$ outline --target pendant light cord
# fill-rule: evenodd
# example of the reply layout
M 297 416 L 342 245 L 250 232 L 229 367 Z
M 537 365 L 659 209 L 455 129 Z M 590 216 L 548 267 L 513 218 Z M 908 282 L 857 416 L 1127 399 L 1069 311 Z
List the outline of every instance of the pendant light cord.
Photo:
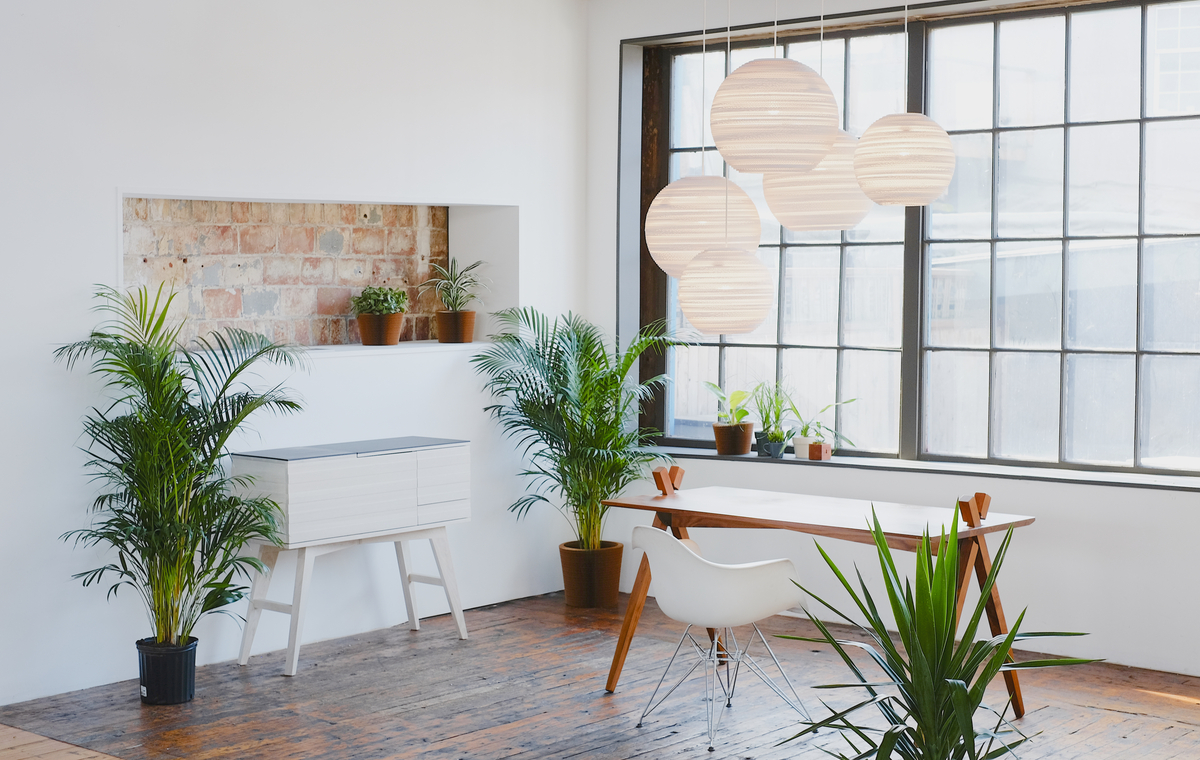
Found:
M 775 0 L 774 28 L 773 29 L 773 58 L 778 58 L 778 20 L 779 16 L 778 5 L 778 0 Z
M 702 0 L 703 9 L 702 18 L 702 50 L 701 63 L 702 85 L 699 101 L 701 114 L 700 125 L 701 135 L 700 146 L 701 177 L 706 176 L 705 148 L 706 143 L 705 128 L 706 82 L 707 60 L 706 52 L 707 20 L 707 0 Z
M 908 112 L 909 64 L 909 50 L 910 48 L 908 34 L 908 2 L 904 3 L 904 38 L 905 52 L 904 75 L 904 105 L 903 112 Z
M 724 227 L 724 236 L 726 244 L 728 244 L 729 236 L 729 179 L 726 175 L 726 181 L 724 188 L 725 202 Z M 727 37 L 726 68 L 730 67 L 731 49 L 731 0 L 727 0 Z

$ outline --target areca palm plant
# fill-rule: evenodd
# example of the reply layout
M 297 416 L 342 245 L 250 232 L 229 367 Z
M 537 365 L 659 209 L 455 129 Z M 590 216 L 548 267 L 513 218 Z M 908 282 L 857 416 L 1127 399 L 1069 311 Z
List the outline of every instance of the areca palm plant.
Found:
M 493 337 L 494 345 L 471 359 L 478 372 L 488 377 L 487 388 L 499 401 L 488 407 L 507 435 L 515 439 L 530 465 L 522 474 L 532 479 L 532 490 L 509 507 L 521 517 L 536 503 L 552 503 L 570 520 L 582 550 L 600 549 L 602 527 L 607 508 L 601 503 L 645 475 L 650 463 L 665 457 L 648 447 L 656 431 L 636 427 L 636 417 L 642 404 L 665 379 L 662 375 L 642 384 L 628 379 L 640 356 L 649 349 L 659 350 L 669 343 L 659 324 L 642 329 L 625 348 L 608 349 L 601 329 L 574 314 L 551 321 L 533 308 L 502 310 L 495 315 L 506 331 Z
M 825 728 L 840 729 L 852 752 L 844 754 L 826 749 L 827 754 L 846 760 L 993 760 L 1009 753 L 1028 738 L 1005 719 L 1007 706 L 999 710 L 982 706 L 985 690 L 998 673 L 1009 670 L 1051 667 L 1093 662 L 1087 659 L 1065 658 L 1011 662 L 1010 649 L 1016 641 L 1043 637 L 1083 635 L 1064 632 L 1022 632 L 1023 611 L 1008 633 L 977 641 L 976 636 L 989 597 L 1012 538 L 1012 527 L 1006 533 L 980 592 L 980 598 L 956 642 L 959 625 L 957 602 L 958 582 L 969 583 L 969 578 L 958 579 L 957 512 L 948 537 L 943 530 L 935 552 L 927 530 L 918 545 L 915 580 L 901 580 L 878 518 L 873 515 L 872 531 L 884 580 L 887 607 L 892 611 L 902 647 L 896 645 L 860 572 L 857 591 L 821 546 L 819 551 L 868 624 L 862 625 L 804 588 L 813 599 L 869 638 L 870 642 L 838 639 L 818 616 L 808 615 L 822 634 L 822 638 L 780 637 L 830 644 L 853 673 L 854 683 L 816 687 L 830 689 L 865 689 L 867 698 L 813 722 L 787 742 Z M 865 651 L 882 672 L 882 677 L 868 677 L 847 652 L 851 647 Z M 879 712 L 884 725 L 859 723 L 854 716 L 863 709 Z M 975 728 L 975 715 L 981 708 L 993 714 L 983 729 Z
M 145 604 L 157 646 L 186 645 L 199 618 L 243 597 L 247 588 L 238 582 L 262 564 L 256 559 L 239 555 L 240 546 L 253 539 L 276 541 L 278 505 L 269 499 L 238 496 L 238 487 L 248 485 L 245 479 L 227 475 L 222 462 L 230 436 L 258 410 L 288 413 L 301 408 L 280 385 L 258 392 L 245 383 L 250 368 L 263 361 L 293 366 L 303 361 L 300 351 L 244 330 L 229 329 L 198 339 L 194 349 L 184 349 L 177 344 L 182 324 L 167 319 L 175 294 L 160 286 L 154 295 L 144 288 L 128 293 L 105 287 L 99 290 L 97 310 L 109 317 L 85 340 L 58 348 L 55 355 L 70 367 L 90 358 L 93 373 L 102 378 L 113 399 L 105 409 L 94 408 L 84 421 L 90 472 L 107 487 L 91 505 L 95 516 L 92 526 L 63 535 L 83 545 L 107 545 L 116 551 L 116 560 L 76 575 L 87 586 L 111 577 L 110 597 L 123 587 L 135 588 Z

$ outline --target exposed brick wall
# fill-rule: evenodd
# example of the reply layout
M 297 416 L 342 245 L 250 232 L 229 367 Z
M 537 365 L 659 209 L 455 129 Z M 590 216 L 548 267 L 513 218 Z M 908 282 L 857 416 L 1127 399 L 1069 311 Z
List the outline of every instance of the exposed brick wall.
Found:
M 179 293 L 172 313 L 188 317 L 184 340 L 230 325 L 260 332 L 276 340 L 311 346 L 359 342 L 357 323 L 350 311 L 350 296 L 369 286 L 405 287 L 411 297 L 401 340 L 421 340 L 436 337 L 436 323 L 432 316 L 441 306 L 432 290 L 418 297 L 418 285 L 428 278 L 430 261 L 445 265 L 448 257 L 447 208 L 424 206 L 229 202 L 125 198 L 123 212 L 125 286 L 172 284 Z

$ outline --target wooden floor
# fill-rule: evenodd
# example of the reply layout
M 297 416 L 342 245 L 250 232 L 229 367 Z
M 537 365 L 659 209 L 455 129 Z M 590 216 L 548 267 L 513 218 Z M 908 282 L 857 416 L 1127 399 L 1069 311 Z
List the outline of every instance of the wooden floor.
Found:
M 795 716 L 768 689 L 747 673 L 719 731 L 715 753 L 707 753 L 701 681 L 688 682 L 638 729 L 637 719 L 682 630 L 649 603 L 617 693 L 608 695 L 603 688 L 620 618 L 616 612 L 567 610 L 560 593 L 467 611 L 471 640 L 458 641 L 450 616 L 425 620 L 419 633 L 400 627 L 304 646 L 299 676 L 282 677 L 283 651 L 254 657 L 247 668 L 231 662 L 199 668 L 195 702 L 177 707 L 142 707 L 132 680 L 0 708 L 0 723 L 128 760 L 186 758 L 353 760 L 371 758 L 755 758 L 828 758 L 817 745 L 845 749 L 835 735 L 775 746 L 796 731 Z M 1102 664 L 1022 675 L 1029 715 L 1017 723 L 1026 734 L 1041 732 L 1017 752 L 1024 759 L 1116 758 L 1141 760 L 1200 759 L 1200 679 Z M 820 646 L 780 640 L 774 646 L 811 709 L 820 709 L 818 695 L 847 702 L 851 692 L 813 692 L 807 686 L 845 681 L 844 666 Z M 78 754 L 21 753 L 19 734 L 0 728 L 0 737 L 19 737 L 0 745 L 0 760 L 97 756 L 79 748 L 66 748 Z M 763 626 L 765 632 L 812 634 L 808 622 L 777 616 Z

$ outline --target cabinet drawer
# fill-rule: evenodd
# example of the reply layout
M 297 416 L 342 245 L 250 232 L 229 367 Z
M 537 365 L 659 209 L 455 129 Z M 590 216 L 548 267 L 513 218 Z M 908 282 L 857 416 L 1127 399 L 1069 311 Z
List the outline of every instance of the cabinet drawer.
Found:
M 470 455 L 468 446 L 463 445 L 436 449 L 422 450 L 417 451 L 417 502 L 422 505 L 470 499 Z
M 421 525 L 469 518 L 471 513 L 470 500 L 465 499 L 446 501 L 433 504 L 422 504 L 417 507 L 419 521 Z

